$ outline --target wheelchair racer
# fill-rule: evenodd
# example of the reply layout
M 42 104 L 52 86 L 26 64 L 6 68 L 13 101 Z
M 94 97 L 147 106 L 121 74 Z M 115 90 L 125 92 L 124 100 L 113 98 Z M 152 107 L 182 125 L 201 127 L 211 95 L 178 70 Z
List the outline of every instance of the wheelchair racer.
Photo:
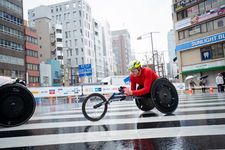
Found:
M 154 72 L 154 71 L 147 67 L 142 67 L 140 61 L 136 60 L 134 60 L 130 62 L 128 66 L 128 70 L 130 71 L 130 79 L 131 89 L 128 88 L 124 88 L 124 91 L 125 95 L 130 96 L 144 96 L 151 97 L 151 86 L 154 80 L 155 80 L 160 77 Z M 136 86 L 138 85 L 139 85 L 137 89 Z

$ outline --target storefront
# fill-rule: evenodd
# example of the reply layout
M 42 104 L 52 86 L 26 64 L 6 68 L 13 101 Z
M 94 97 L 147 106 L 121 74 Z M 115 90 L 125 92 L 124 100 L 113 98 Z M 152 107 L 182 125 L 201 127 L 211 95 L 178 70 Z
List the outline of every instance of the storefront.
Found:
M 195 40 L 177 45 L 176 50 L 179 54 L 178 60 L 179 58 L 180 60 L 180 69 L 179 67 L 181 79 L 184 81 L 187 76 L 190 75 L 197 77 L 195 79 L 198 84 L 198 79 L 202 76 L 203 76 L 207 75 L 208 85 L 212 86 L 216 86 L 215 79 L 218 73 L 225 72 L 225 56 L 224 58 L 225 50 L 225 32 L 224 32 L 222 33 L 221 33 L 206 37 Z

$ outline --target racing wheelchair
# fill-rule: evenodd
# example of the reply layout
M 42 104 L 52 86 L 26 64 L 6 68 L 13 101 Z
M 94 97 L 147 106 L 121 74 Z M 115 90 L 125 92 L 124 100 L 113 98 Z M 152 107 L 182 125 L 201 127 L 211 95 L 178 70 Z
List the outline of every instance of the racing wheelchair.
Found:
M 138 108 L 143 111 L 147 111 L 152 110 L 155 106 L 161 113 L 168 114 L 172 114 L 176 109 L 178 105 L 179 101 L 177 92 L 174 86 L 168 79 L 164 78 L 158 78 L 152 84 L 150 93 L 151 97 L 133 97 Z M 123 89 L 125 87 L 121 87 L 117 90 L 120 92 L 116 93 L 113 93 L 107 100 L 102 94 L 98 93 L 93 93 L 87 96 L 84 100 L 82 104 L 82 112 L 84 116 L 87 120 L 93 121 L 97 121 L 103 118 L 108 110 L 108 106 L 111 102 L 116 101 L 121 101 L 126 99 Z
M 23 124 L 27 122 L 32 116 L 35 110 L 36 105 L 35 100 L 32 93 L 28 90 L 24 81 L 17 79 L 12 79 L 8 77 L 4 77 L 0 76 L 0 126 L 9 127 L 18 126 Z

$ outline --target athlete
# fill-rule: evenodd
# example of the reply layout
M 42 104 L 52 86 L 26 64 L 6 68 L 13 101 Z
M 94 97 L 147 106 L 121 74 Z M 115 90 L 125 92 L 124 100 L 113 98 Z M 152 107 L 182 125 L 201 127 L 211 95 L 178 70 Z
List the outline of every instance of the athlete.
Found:
M 131 89 L 127 88 L 124 89 L 124 93 L 128 96 L 130 95 L 137 96 L 148 96 L 149 98 L 151 91 L 151 86 L 154 80 L 156 80 L 158 77 L 158 75 L 153 71 L 149 68 L 145 67 L 141 67 L 141 65 L 140 61 L 136 60 L 134 60 L 130 62 L 128 66 L 128 70 L 130 71 L 130 75 Z M 136 87 L 137 83 L 139 85 L 137 89 Z

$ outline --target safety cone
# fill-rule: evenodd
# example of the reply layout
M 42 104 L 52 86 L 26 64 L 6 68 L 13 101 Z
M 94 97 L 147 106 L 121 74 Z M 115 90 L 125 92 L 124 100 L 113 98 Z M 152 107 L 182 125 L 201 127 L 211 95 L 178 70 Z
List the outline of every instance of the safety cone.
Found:
M 70 96 L 68 96 L 68 103 L 71 104 L 72 102 L 72 97 Z
M 49 97 L 49 104 L 52 105 L 53 103 L 53 98 L 51 97 Z
M 213 92 L 213 87 L 210 87 L 209 90 L 210 94 L 214 93 Z
M 189 88 L 188 93 L 190 96 L 191 94 L 192 96 L 193 92 L 191 88 Z

